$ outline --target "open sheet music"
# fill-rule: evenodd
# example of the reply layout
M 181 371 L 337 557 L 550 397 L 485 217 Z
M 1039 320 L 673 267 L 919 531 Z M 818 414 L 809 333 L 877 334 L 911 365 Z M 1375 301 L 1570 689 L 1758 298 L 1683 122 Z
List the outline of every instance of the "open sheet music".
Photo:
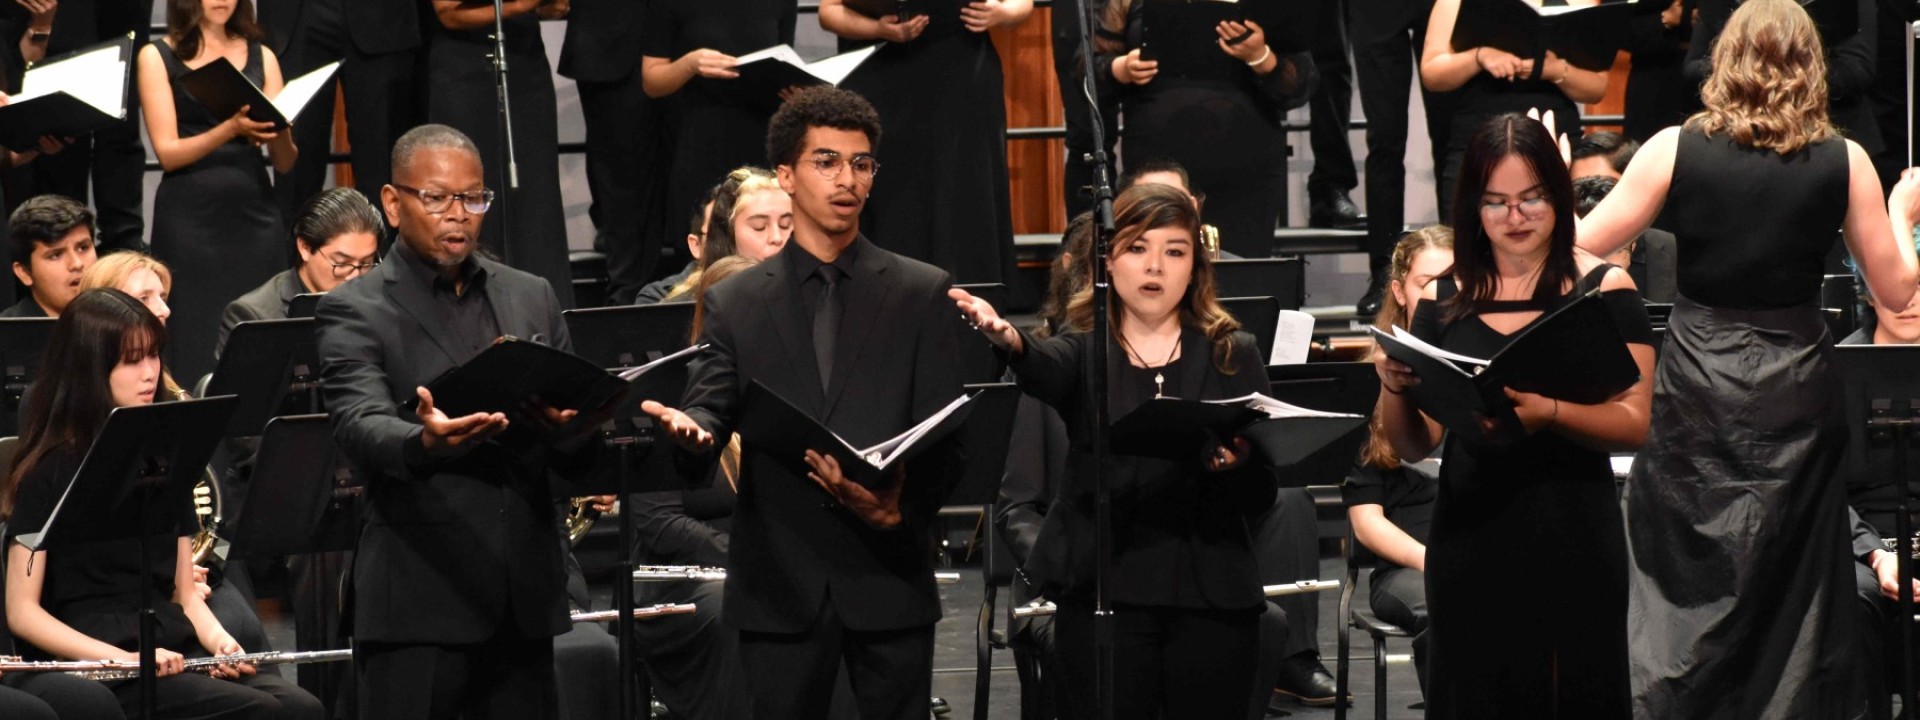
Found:
M 41 136 L 75 137 L 100 130 L 126 119 L 132 62 L 133 35 L 129 34 L 31 65 L 22 78 L 21 91 L 11 97 L 9 104 L 0 107 L 0 144 L 21 152 L 35 148 Z

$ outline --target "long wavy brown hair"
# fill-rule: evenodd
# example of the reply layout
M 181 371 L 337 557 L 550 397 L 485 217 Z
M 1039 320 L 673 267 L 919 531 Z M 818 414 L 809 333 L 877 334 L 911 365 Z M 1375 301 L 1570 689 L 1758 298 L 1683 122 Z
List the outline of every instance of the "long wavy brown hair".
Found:
M 1404 283 L 1410 273 L 1412 262 L 1423 252 L 1429 249 L 1443 249 L 1451 252 L 1454 245 L 1453 230 L 1441 224 L 1422 228 L 1406 235 L 1395 245 L 1388 268 L 1388 280 L 1394 284 Z M 1388 469 L 1399 467 L 1400 460 L 1385 435 L 1381 417 L 1377 410 L 1369 422 L 1370 437 L 1361 457 L 1362 464 L 1375 468 Z M 1411 330 L 1412 314 L 1400 304 L 1395 294 L 1389 291 L 1383 294 L 1380 308 L 1375 317 L 1374 326 L 1383 331 L 1390 331 L 1394 326 Z M 1407 292 L 1418 293 L 1421 288 L 1407 288 Z M 1371 352 L 1379 352 L 1377 345 Z
M 1194 244 L 1192 274 L 1178 311 L 1182 324 L 1199 326 L 1212 345 L 1215 366 L 1224 373 L 1233 374 L 1236 370 L 1231 363 L 1232 336 L 1241 327 L 1218 302 L 1212 262 L 1198 245 L 1201 224 L 1198 213 L 1185 193 L 1168 186 L 1142 183 L 1124 191 L 1114 201 L 1115 236 L 1110 243 L 1108 260 L 1116 259 L 1136 240 L 1150 230 L 1173 227 L 1185 230 Z M 1090 283 L 1076 290 L 1067 307 L 1067 321 L 1073 330 L 1090 331 L 1093 323 L 1093 288 Z M 1109 286 L 1108 315 L 1113 328 L 1119 328 L 1122 309 L 1119 298 Z
M 1687 119 L 1684 128 L 1712 136 L 1724 133 L 1740 144 L 1787 154 L 1838 134 L 1828 118 L 1827 68 L 1823 48 L 1816 26 L 1805 10 L 1792 0 L 1746 0 L 1735 10 L 1711 51 L 1712 71 L 1700 90 L 1705 109 Z

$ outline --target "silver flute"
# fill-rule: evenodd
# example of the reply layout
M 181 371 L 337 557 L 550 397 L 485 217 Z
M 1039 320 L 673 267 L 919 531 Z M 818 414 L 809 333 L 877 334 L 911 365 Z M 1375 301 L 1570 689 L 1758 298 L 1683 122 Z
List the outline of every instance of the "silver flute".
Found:
M 644 619 L 668 615 L 689 614 L 696 611 L 696 605 L 688 603 L 686 604 L 658 604 L 650 606 L 633 608 L 632 615 L 635 619 Z M 618 610 L 582 612 L 571 613 L 572 623 L 611 622 L 618 619 Z
M 1327 591 L 1341 587 L 1341 581 L 1337 579 L 1327 580 L 1310 580 L 1263 586 L 1263 594 L 1268 597 L 1275 597 Z M 1056 603 L 1040 598 L 1012 609 L 1013 618 L 1026 618 L 1056 615 L 1057 609 Z
M 724 581 L 727 577 L 727 569 L 718 567 L 681 565 L 642 565 L 634 567 L 633 576 L 635 580 L 652 582 L 673 581 Z M 942 572 L 933 573 L 936 584 L 956 584 L 960 582 L 961 574 L 957 572 Z
M 131 679 L 139 676 L 139 663 L 105 660 L 67 661 L 23 661 L 17 656 L 0 657 L 0 673 L 27 672 L 60 672 L 100 681 Z M 185 659 L 183 671 L 210 674 L 218 667 L 239 664 L 248 664 L 256 666 L 346 661 L 351 659 L 353 652 L 349 649 L 298 652 L 284 652 L 274 651 L 214 657 Z

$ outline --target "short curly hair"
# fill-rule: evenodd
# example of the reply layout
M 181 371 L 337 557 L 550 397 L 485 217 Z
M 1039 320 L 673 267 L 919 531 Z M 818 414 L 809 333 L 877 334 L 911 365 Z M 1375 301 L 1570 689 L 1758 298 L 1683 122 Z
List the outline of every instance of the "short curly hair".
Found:
M 824 127 L 849 131 L 861 131 L 867 136 L 874 151 L 878 151 L 881 140 L 881 125 L 877 112 L 865 98 L 854 92 L 829 86 L 814 86 L 799 91 L 784 103 L 770 120 L 767 141 L 768 160 L 771 165 L 794 165 L 802 154 L 805 135 L 811 127 Z

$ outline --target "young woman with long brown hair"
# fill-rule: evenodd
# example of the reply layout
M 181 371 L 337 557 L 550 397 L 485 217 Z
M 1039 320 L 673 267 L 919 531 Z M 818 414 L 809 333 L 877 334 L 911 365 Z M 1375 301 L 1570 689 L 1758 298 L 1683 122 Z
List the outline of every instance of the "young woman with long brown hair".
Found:
M 1186 462 L 1115 456 L 1105 466 L 1114 492 L 1114 536 L 1110 596 L 1118 612 L 1114 707 L 1119 718 L 1245 716 L 1254 687 L 1258 617 L 1264 606 L 1246 520 L 1272 505 L 1276 486 L 1271 470 L 1249 461 L 1246 440 L 1236 438 L 1200 449 Z M 1106 260 L 1111 269 L 1109 377 L 1108 409 L 1117 418 L 1156 396 L 1220 400 L 1267 390 L 1262 353 L 1216 301 L 1212 264 L 1198 248 L 1199 218 L 1185 192 L 1147 183 L 1121 193 L 1115 204 L 1116 236 Z M 1081 373 L 1091 341 L 1094 287 L 1079 287 L 1067 308 L 1067 328 L 1044 340 L 1017 330 L 986 303 L 956 288 L 951 296 L 991 342 L 1008 351 L 1022 390 L 1059 410 L 1069 429 L 1068 479 L 1045 517 L 1026 570 L 1060 609 L 1055 621 L 1060 660 L 1059 709 L 1066 717 L 1091 717 L 1094 711 L 1093 610 L 1094 531 L 1090 402 Z

